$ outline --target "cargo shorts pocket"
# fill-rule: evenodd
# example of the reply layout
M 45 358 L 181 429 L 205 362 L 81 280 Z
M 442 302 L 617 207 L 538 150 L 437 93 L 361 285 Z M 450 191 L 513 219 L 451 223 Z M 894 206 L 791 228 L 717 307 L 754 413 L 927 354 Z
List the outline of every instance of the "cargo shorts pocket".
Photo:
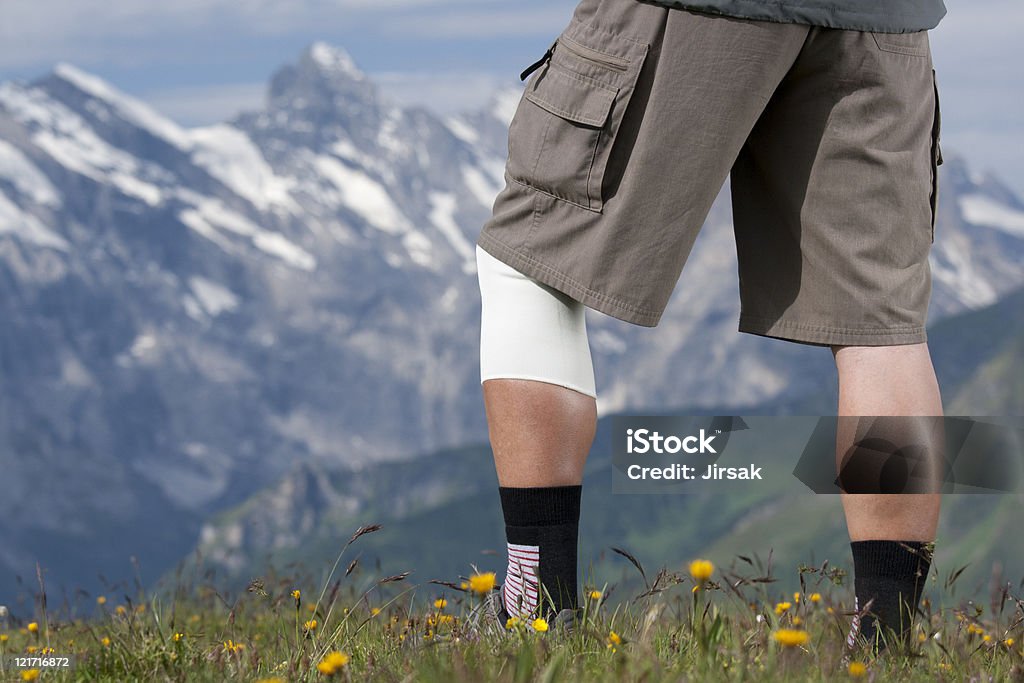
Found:
M 940 141 L 941 133 L 941 110 L 935 69 L 932 69 L 932 80 L 934 95 L 934 115 L 931 136 L 931 194 L 930 198 L 931 216 L 931 240 L 934 244 L 936 222 L 938 210 L 939 184 L 938 179 L 938 166 L 943 163 Z
M 878 48 L 883 51 L 915 57 L 928 57 L 930 53 L 929 37 L 927 30 L 907 33 L 892 33 L 870 32 Z
M 640 40 L 573 19 L 555 42 L 547 59 L 531 77 L 510 124 L 507 172 L 513 181 L 599 214 L 604 206 L 603 186 L 611 152 L 647 53 L 648 45 Z

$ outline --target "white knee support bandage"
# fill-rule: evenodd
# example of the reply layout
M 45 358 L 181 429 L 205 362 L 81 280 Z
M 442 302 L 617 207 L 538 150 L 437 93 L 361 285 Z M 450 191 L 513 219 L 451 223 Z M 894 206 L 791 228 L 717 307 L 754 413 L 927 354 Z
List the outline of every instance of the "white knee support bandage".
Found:
M 555 289 L 525 275 L 486 252 L 478 245 L 475 249 L 482 303 L 480 357 L 481 381 L 496 378 L 515 378 L 537 380 L 564 386 L 596 398 L 595 377 L 585 324 L 585 305 Z

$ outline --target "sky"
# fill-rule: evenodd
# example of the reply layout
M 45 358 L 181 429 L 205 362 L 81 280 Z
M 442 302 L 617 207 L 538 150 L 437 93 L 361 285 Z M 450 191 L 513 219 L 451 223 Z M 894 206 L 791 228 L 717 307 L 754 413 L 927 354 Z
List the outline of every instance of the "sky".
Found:
M 318 39 L 344 48 L 383 91 L 401 102 L 423 104 L 445 114 L 482 105 L 494 88 L 518 82 L 518 73 L 541 54 L 569 20 L 577 3 L 571 0 L 179 0 L 160 4 L 147 0 L 0 0 L 0 80 L 31 80 L 47 73 L 57 62 L 69 62 L 104 79 L 185 125 L 202 125 L 226 119 L 242 110 L 260 107 L 268 78 L 281 65 L 295 61 L 304 48 Z M 945 0 L 949 12 L 930 36 L 942 104 L 943 150 L 963 155 L 976 172 L 991 171 L 1024 197 L 1024 90 L 1024 3 L 1019 0 Z

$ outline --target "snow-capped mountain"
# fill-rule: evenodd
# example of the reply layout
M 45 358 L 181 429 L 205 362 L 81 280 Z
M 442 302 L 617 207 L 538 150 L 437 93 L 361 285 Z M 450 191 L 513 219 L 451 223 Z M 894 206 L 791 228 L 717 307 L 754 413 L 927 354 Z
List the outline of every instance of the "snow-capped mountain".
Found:
M 389 101 L 343 50 L 318 42 L 271 78 L 264 107 L 219 125 L 185 129 L 97 78 L 65 63 L 33 83 L 0 83 L 0 382 L 0 470 L 4 487 L 0 509 L 0 577 L 29 573 L 35 558 L 56 568 L 74 563 L 117 575 L 131 553 L 158 565 L 194 543 L 201 520 L 275 481 L 297 460 L 360 463 L 402 458 L 486 437 L 477 358 L 479 307 L 472 245 L 501 185 L 509 122 L 522 90 L 516 84 L 500 91 L 485 109 L 449 118 Z M 659 328 L 641 328 L 588 312 L 602 411 L 753 402 L 800 393 L 831 378 L 828 352 L 735 333 L 738 301 L 728 202 L 717 202 Z M 934 318 L 990 303 L 1024 281 L 1024 204 L 992 178 L 977 178 L 947 153 L 935 253 Z M 64 573 L 54 571 L 71 584 L 91 578 Z M 12 582 L 0 578 L 0 600 Z

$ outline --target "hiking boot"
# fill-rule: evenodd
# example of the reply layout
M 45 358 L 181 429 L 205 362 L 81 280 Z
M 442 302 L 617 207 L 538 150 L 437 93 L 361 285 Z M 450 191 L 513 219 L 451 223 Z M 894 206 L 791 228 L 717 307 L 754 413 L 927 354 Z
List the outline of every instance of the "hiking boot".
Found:
M 482 599 L 471 611 L 466 620 L 466 626 L 469 633 L 493 636 L 503 636 L 507 634 L 506 626 L 509 616 L 503 607 L 502 590 L 500 589 L 491 592 Z

